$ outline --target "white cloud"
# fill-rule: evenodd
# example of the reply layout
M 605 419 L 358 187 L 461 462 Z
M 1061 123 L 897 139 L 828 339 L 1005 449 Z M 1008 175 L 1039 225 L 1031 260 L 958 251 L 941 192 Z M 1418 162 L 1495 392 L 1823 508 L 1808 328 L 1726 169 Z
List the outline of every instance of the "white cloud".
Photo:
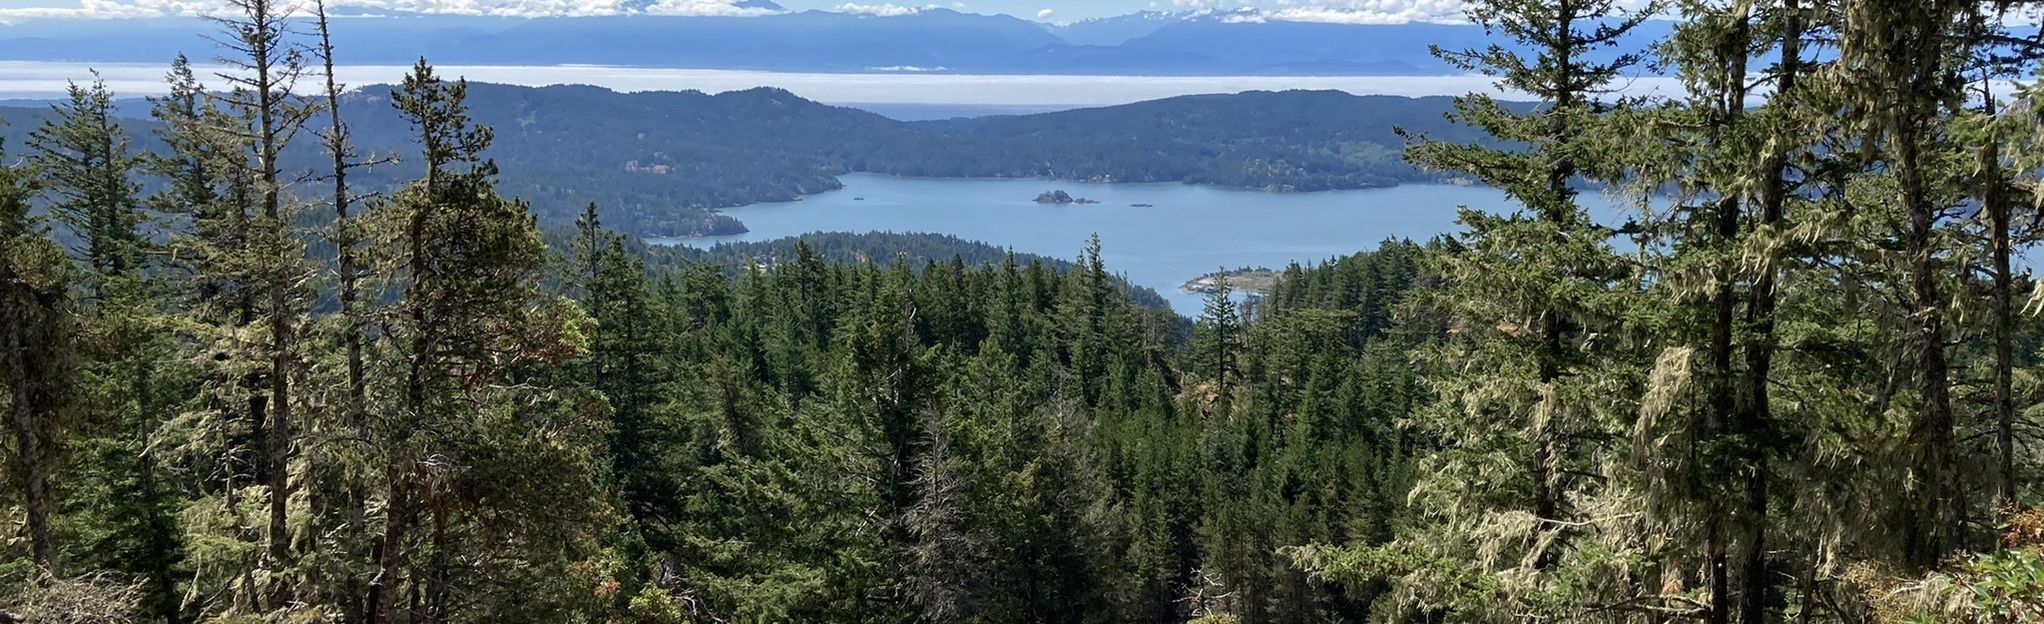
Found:
M 643 14 L 678 16 L 728 16 L 747 17 L 773 14 L 779 11 L 764 8 L 740 6 L 739 0 L 654 0 L 648 3 L 634 3 L 627 0 L 329 0 L 328 6 L 421 13 L 526 17 Z M 0 8 L 0 23 L 14 23 L 37 19 L 77 18 L 133 18 L 212 15 L 231 10 L 222 0 L 81 0 L 76 7 L 22 7 Z
M 1466 19 L 1464 12 L 1468 0 L 1173 0 L 1170 5 L 1177 11 L 1193 15 L 1216 17 L 1229 23 L 1261 23 L 1274 20 L 1283 21 L 1346 24 L 1398 24 L 1418 22 L 1439 23 L 1461 23 Z M 1648 0 L 1619 0 L 1620 8 L 1627 10 L 1636 10 L 1649 4 Z
M 54 6 L 0 8 L 0 23 L 13 23 L 24 20 L 62 18 L 135 18 L 171 15 L 195 15 L 218 11 L 226 6 L 218 1 L 166 0 L 81 0 L 80 5 L 68 7 Z
M 1466 0 L 1174 0 L 1172 6 L 1178 10 L 1203 15 L 1218 15 L 1222 20 L 1233 23 L 1260 23 L 1272 20 L 1287 21 L 1350 24 L 1393 24 L 1413 22 L 1442 22 L 1461 21 Z
M 923 8 L 888 4 L 861 4 L 849 2 L 835 7 L 837 12 L 885 17 L 894 17 L 910 15 L 920 12 Z
M 711 16 L 754 17 L 780 13 L 772 9 L 738 6 L 730 0 L 659 0 L 644 10 L 647 14 L 681 16 Z
M 1342 24 L 1399 24 L 1415 22 L 1460 22 L 1462 18 L 1459 12 L 1437 12 L 1413 9 L 1394 11 L 1360 10 L 1300 7 L 1292 7 L 1269 12 L 1264 15 L 1267 19 L 1284 21 Z
M 1170 0 L 1170 9 L 1237 22 L 1289 21 L 1352 24 L 1392 24 L 1414 22 L 1461 22 L 1467 0 Z M 771 9 L 748 6 L 737 0 L 329 0 L 329 6 L 362 8 L 379 11 L 534 17 L 642 14 L 682 16 L 757 16 L 778 13 Z M 77 6 L 0 7 L 0 23 L 57 18 L 127 18 L 216 14 L 225 9 L 223 0 L 77 0 Z M 938 5 L 921 6 L 851 0 L 834 8 L 841 12 L 879 16 L 898 16 L 912 14 Z M 1622 0 L 1619 4 L 1633 8 L 1645 4 L 1646 0 Z M 1037 19 L 1050 20 L 1054 12 L 1045 8 L 1036 14 Z M 1149 6 L 1160 9 L 1165 3 L 1152 1 Z M 950 7 L 963 8 L 964 2 L 950 2 Z

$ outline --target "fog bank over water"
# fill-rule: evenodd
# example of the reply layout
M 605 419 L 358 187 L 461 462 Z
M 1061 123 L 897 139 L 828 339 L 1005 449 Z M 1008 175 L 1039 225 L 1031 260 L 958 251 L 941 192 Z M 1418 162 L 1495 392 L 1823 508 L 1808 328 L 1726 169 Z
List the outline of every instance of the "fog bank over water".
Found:
M 548 66 L 474 66 L 446 65 L 435 67 L 442 76 L 463 76 L 472 81 L 531 86 L 584 83 L 620 91 L 664 91 L 697 90 L 714 93 L 765 86 L 783 88 L 809 99 L 836 104 L 903 105 L 956 105 L 1049 108 L 1114 105 L 1183 95 L 1293 89 L 1338 90 L 1360 95 L 1434 96 L 1497 91 L 1491 78 L 1479 76 L 1370 76 L 1288 77 L 993 75 L 967 75 L 936 73 L 801 73 L 576 65 Z M 68 81 L 91 81 L 94 69 L 119 97 L 161 94 L 165 89 L 166 64 L 0 61 L 0 98 L 46 98 L 62 94 Z M 394 65 L 342 66 L 337 73 L 344 83 L 357 86 L 398 82 L 411 68 Z M 1624 87 L 1628 94 L 1679 93 L 1678 84 L 1669 79 L 1651 77 L 1634 79 Z

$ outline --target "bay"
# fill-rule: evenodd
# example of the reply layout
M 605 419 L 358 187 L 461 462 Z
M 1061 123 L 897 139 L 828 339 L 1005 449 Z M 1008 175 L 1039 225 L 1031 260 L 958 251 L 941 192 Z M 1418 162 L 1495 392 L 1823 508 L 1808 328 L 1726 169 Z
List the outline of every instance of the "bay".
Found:
M 846 188 L 784 203 L 759 204 L 726 210 L 752 230 L 742 235 L 688 239 L 653 239 L 648 242 L 704 247 L 727 241 L 762 241 L 815 232 L 919 232 L 947 234 L 1024 252 L 1062 258 L 1076 258 L 1092 234 L 1100 235 L 1105 264 L 1134 283 L 1156 289 L 1182 314 L 1198 314 L 1203 296 L 1179 290 L 1186 280 L 1221 268 L 1256 267 L 1281 268 L 1292 262 L 1316 262 L 1376 247 L 1383 239 L 1404 238 L 1420 241 L 1454 230 L 1457 206 L 1505 212 L 1510 206 L 1502 193 L 1491 188 L 1440 184 L 1409 184 L 1390 188 L 1302 193 L 1280 193 L 1168 183 L 1116 184 L 1026 179 L 931 179 L 854 174 L 841 176 Z M 1043 205 L 1033 201 L 1042 192 L 1060 189 L 1099 204 Z

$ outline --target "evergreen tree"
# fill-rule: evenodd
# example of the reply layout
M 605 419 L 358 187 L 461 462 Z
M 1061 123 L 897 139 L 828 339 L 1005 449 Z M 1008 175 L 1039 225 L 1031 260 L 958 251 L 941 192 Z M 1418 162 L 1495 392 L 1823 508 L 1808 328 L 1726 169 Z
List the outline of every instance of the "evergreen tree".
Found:
M 0 168 L 0 244 L 0 325 L 5 325 L 5 367 L 14 471 L 23 507 L 31 568 L 28 573 L 36 582 L 59 571 L 52 526 L 51 473 L 61 441 L 55 438 L 68 397 L 68 371 L 73 355 L 67 269 L 62 251 L 49 240 L 47 228 L 30 212 L 34 174 L 17 167 Z
M 319 58 L 324 98 L 318 104 L 325 114 L 325 124 L 315 132 L 329 161 L 326 176 L 331 183 L 331 223 L 324 239 L 333 247 L 333 328 L 339 334 L 341 378 L 334 380 L 308 380 L 315 388 L 325 382 L 340 386 L 339 409 L 313 415 L 321 418 L 306 428 L 307 463 L 314 472 L 309 487 L 316 534 L 328 537 L 328 545 L 313 539 L 300 540 L 301 551 L 319 556 L 310 565 L 308 584 L 323 594 L 310 601 L 337 607 L 344 622 L 359 623 L 368 620 L 360 598 L 365 592 L 370 569 L 365 565 L 373 539 L 367 511 L 374 467 L 364 459 L 375 452 L 362 446 L 374 438 L 370 372 L 371 329 L 378 302 L 364 299 L 365 290 L 374 282 L 374 255 L 361 247 L 368 237 L 364 223 L 374 223 L 360 211 L 370 205 L 350 183 L 352 172 L 390 161 L 358 154 L 350 127 L 342 115 L 344 88 L 335 73 L 336 56 L 330 19 L 324 1 L 312 4 L 313 52 Z
M 55 214 L 85 245 L 79 255 L 98 279 L 137 279 L 148 242 L 137 184 L 128 177 L 140 162 L 126 133 L 118 126 L 112 95 L 99 80 L 88 86 L 68 85 L 68 101 L 54 107 L 55 114 L 31 135 L 30 142 L 47 188 L 58 196 L 52 207 Z
M 265 342 L 257 349 L 264 366 L 249 373 L 267 396 L 250 400 L 251 421 L 261 434 L 258 477 L 266 486 L 267 516 L 260 567 L 266 572 L 263 600 L 268 609 L 284 609 L 293 599 L 292 536 L 288 518 L 293 486 L 290 463 L 296 448 L 293 384 L 301 363 L 297 335 L 305 318 L 303 285 L 309 271 L 295 219 L 298 212 L 285 187 L 290 181 L 280 160 L 311 111 L 292 90 L 305 71 L 302 47 L 290 39 L 295 7 L 271 0 L 229 0 L 229 17 L 215 18 L 223 30 L 221 62 L 230 70 L 218 75 L 231 89 L 223 98 L 235 122 L 231 131 L 237 142 L 231 173 L 247 180 L 247 220 L 240 261 L 257 293 L 250 304 L 260 318 Z
M 250 253 L 255 198 L 253 178 L 244 175 L 247 119 L 226 108 L 224 98 L 208 92 L 182 57 L 168 73 L 170 95 L 154 100 L 153 115 L 164 124 L 158 133 L 166 152 L 151 155 L 147 169 L 168 182 L 150 199 L 154 207 L 186 225 L 170 232 L 167 251 L 170 265 L 190 275 L 171 295 L 181 318 L 179 339 L 195 369 L 191 409 L 157 431 L 168 463 L 202 478 L 184 484 L 206 502 L 188 505 L 184 530 L 194 586 L 212 588 L 185 606 L 196 616 L 231 610 L 260 611 L 252 546 L 261 540 L 249 527 L 265 525 L 247 516 L 251 484 L 267 482 L 262 452 L 269 390 L 260 372 L 269 363 L 255 328 L 260 315 L 262 260 Z
M 1903 560 L 1918 570 L 1927 570 L 1968 542 L 1964 527 L 1969 513 L 1959 459 L 1947 343 L 1950 337 L 1946 312 L 1952 276 L 1941 216 L 1954 201 L 1949 171 L 1935 162 L 1949 145 L 1942 118 L 1954 111 L 1963 97 L 1961 70 L 1968 42 L 1955 27 L 1964 25 L 1978 4 L 1954 0 L 1911 3 L 1846 2 L 1842 7 L 1840 58 L 1831 76 L 1856 137 L 1893 184 L 1889 198 L 1900 224 L 1892 235 L 1901 248 L 1897 275 L 1905 283 L 1906 317 L 1914 320 L 1915 360 L 1911 364 L 1918 408 L 1909 425 L 1910 469 L 1920 477 L 1911 484 L 1911 511 L 1906 518 Z
M 1202 314 L 1196 327 L 1193 342 L 1197 364 L 1196 370 L 1211 378 L 1216 386 L 1215 397 L 1225 403 L 1230 395 L 1231 385 L 1239 376 L 1239 352 L 1241 348 L 1241 317 L 1234 299 L 1234 292 L 1227 281 L 1224 270 L 1216 273 L 1216 283 L 1207 295 Z
M 1610 230 L 1593 222 L 1578 202 L 1575 184 L 1586 176 L 1612 178 L 1619 164 L 1601 160 L 1595 136 L 1612 107 L 1600 99 L 1613 81 L 1642 60 L 1639 52 L 1615 48 L 1653 11 L 1621 12 L 1612 0 L 1555 3 L 1540 0 L 1499 0 L 1473 3 L 1466 11 L 1472 20 L 1530 50 L 1523 54 L 1502 45 L 1467 51 L 1435 51 L 1451 64 L 1496 76 L 1500 85 L 1537 98 L 1533 109 L 1518 112 L 1483 94 L 1458 99 L 1455 117 L 1521 149 L 1416 141 L 1407 157 L 1425 168 L 1461 172 L 1502 190 L 1525 208 L 1523 213 L 1492 215 L 1464 209 L 1461 233 L 1432 268 L 1444 283 L 1430 298 L 1450 320 L 1453 340 L 1431 359 L 1432 384 L 1440 400 L 1417 417 L 1424 433 L 1439 440 L 1442 449 L 1421 461 L 1422 479 L 1411 495 L 1427 522 L 1379 554 L 1394 573 L 1405 608 L 1423 608 L 1464 622 L 1559 617 L 1595 608 L 1577 601 L 1618 581 L 1604 573 L 1606 549 L 1586 546 L 1625 528 L 1587 511 L 1624 497 L 1597 465 L 1638 384 L 1624 335 L 1626 293 L 1635 279 L 1606 245 Z
M 1772 574 L 1765 570 L 1767 431 L 1766 378 L 1742 370 L 1772 347 L 1748 328 L 1764 324 L 1772 262 L 1750 262 L 1753 242 L 1771 236 L 1787 194 L 1782 173 L 1790 139 L 1769 125 L 1785 125 L 1795 96 L 1778 88 L 1767 108 L 1749 109 L 1752 53 L 1772 46 L 1754 35 L 1770 28 L 1765 15 L 1749 3 L 1685 2 L 1679 6 L 1686 19 L 1663 49 L 1688 85 L 1689 98 L 1627 118 L 1616 135 L 1635 145 L 1661 145 L 1629 154 L 1639 173 L 1633 181 L 1647 194 L 1658 188 L 1677 188 L 1677 205 L 1665 216 L 1650 210 L 1643 217 L 1645 235 L 1669 242 L 1665 247 L 1647 245 L 1642 256 L 1657 275 L 1648 292 L 1670 315 L 1634 331 L 1671 338 L 1658 359 L 1650 402 L 1633 432 L 1637 486 L 1656 501 L 1648 531 L 1683 536 L 1670 550 L 1702 562 L 1701 583 L 1709 622 L 1727 622 L 1736 611 L 1749 621 L 1759 621 Z M 1744 542 L 1744 565 L 1735 570 L 1731 564 L 1735 542 Z M 1797 46 L 1790 43 L 1782 66 L 1793 73 Z M 1784 86 L 1793 87 L 1793 74 L 1778 76 Z
M 170 622 L 180 621 L 178 529 L 173 519 L 179 503 L 170 497 L 149 446 L 151 434 L 181 408 L 173 345 L 165 337 L 170 326 L 153 286 L 155 248 L 137 184 L 130 178 L 143 160 L 129 150 L 130 140 L 114 119 L 112 95 L 98 82 L 89 89 L 72 85 L 69 101 L 32 136 L 39 170 L 48 177 L 42 184 L 59 198 L 56 211 L 86 243 L 83 259 L 91 295 L 83 312 L 90 344 L 77 382 L 87 417 L 76 441 L 75 474 L 67 507 L 80 517 L 72 524 L 97 529 L 80 534 L 79 555 L 94 568 L 117 570 L 146 580 L 147 611 Z
M 524 204 L 495 195 L 496 166 L 484 157 L 492 131 L 468 121 L 465 81 L 443 82 L 422 59 L 392 101 L 417 132 L 426 174 L 377 212 L 391 218 L 392 247 L 398 249 L 404 290 L 382 332 L 395 343 L 399 408 L 386 426 L 383 536 L 364 608 L 371 622 L 490 621 L 510 616 L 552 618 L 577 610 L 568 567 L 581 561 L 571 554 L 590 551 L 596 536 L 586 532 L 602 507 L 593 496 L 596 458 L 588 402 L 574 386 L 551 387 L 540 373 L 583 358 L 588 321 L 573 306 L 541 294 L 538 284 L 545 256 L 533 218 Z M 507 554 L 555 553 L 548 557 L 501 569 L 461 555 L 476 548 Z
M 226 23 L 224 91 L 208 89 L 182 58 L 153 106 L 158 140 L 129 145 L 103 86 L 77 86 L 32 138 L 33 157 L 0 170 L 0 398 L 11 432 L 0 516 L 19 518 L 19 537 L 0 541 L 0 620 L 81 621 L 1190 622 L 1456 621 L 1717 622 L 2027 621 L 2044 592 L 2044 521 L 2034 509 L 2037 321 L 2012 309 L 2030 281 L 2016 265 L 2037 230 L 2020 197 L 2037 192 L 2039 96 L 1996 80 L 2033 71 L 2044 42 L 2009 23 L 2030 2 L 1675 1 L 1675 34 L 1656 50 L 1685 91 L 1611 102 L 1609 90 L 1641 61 L 1627 37 L 1660 5 L 1620 13 L 1620 0 L 1479 0 L 1466 13 L 1511 42 L 1442 56 L 1540 100 L 1528 107 L 1468 96 L 1455 115 L 1494 140 L 1454 145 L 1412 135 L 1411 160 L 1506 191 L 1522 208 L 1503 215 L 1464 210 L 1459 234 L 1285 268 L 1268 294 L 1237 306 L 1224 279 L 1198 320 L 1145 306 L 1090 239 L 1075 264 L 934 254 L 912 241 L 894 258 L 846 253 L 846 235 L 700 254 L 649 248 L 585 210 L 575 227 L 541 233 L 528 204 L 500 195 L 489 130 L 470 117 L 467 85 L 419 63 L 390 100 L 415 133 L 419 177 L 386 192 L 352 148 L 325 6 L 300 21 L 266 0 L 237 0 Z M 1638 200 L 1625 226 L 1600 223 L 1577 197 L 1592 185 Z M 324 92 L 309 100 L 292 93 L 309 51 L 325 66 Z M 288 139 L 317 123 L 322 155 Z

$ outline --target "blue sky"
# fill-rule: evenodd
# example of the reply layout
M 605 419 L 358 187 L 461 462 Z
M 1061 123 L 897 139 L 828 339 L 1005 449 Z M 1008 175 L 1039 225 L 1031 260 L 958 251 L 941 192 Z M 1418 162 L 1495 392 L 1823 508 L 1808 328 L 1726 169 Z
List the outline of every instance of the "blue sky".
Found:
M 933 5 L 950 7 L 960 3 L 965 11 L 980 13 L 1003 13 L 1034 19 L 1045 9 L 1053 11 L 1052 20 L 1060 21 L 1119 15 L 1141 11 L 1154 7 L 1170 10 L 1173 0 L 965 0 L 961 2 L 952 0 L 778 0 L 779 4 L 794 10 L 834 10 L 848 3 L 872 6 L 891 5 L 903 7 L 913 7 Z M 0 9 L 45 8 L 78 9 L 90 4 L 124 4 L 146 6 L 165 6 L 193 4 L 176 0 L 111 0 L 104 2 L 90 2 L 86 0 L 0 0 Z M 432 0 L 427 0 L 419 4 L 432 4 Z
M 1053 11 L 1052 19 L 1059 21 L 1121 15 L 1146 10 L 1154 5 L 1166 9 L 1170 9 L 1171 1 L 1153 2 L 1149 0 L 964 0 L 962 10 L 979 13 L 1003 13 L 1035 19 L 1041 10 L 1048 9 Z M 815 9 L 830 9 L 846 4 L 845 0 L 779 0 L 780 4 L 794 10 Z M 951 5 L 950 1 L 924 0 L 947 6 Z M 893 0 L 898 4 L 913 4 L 913 1 Z
M 1064 22 L 1151 10 L 1184 10 L 1253 7 L 1270 19 L 1357 23 L 1397 23 L 1415 20 L 1454 20 L 1464 0 L 778 0 L 785 7 L 796 10 L 820 9 L 889 15 L 911 12 L 926 6 L 940 6 L 978 13 L 1003 13 L 1041 21 Z M 643 12 L 676 15 L 756 15 L 765 11 L 735 6 L 741 0 L 327 0 L 329 5 L 348 5 L 411 11 L 529 16 L 540 15 L 597 15 L 636 11 L 620 7 L 647 5 Z M 94 17 L 98 18 L 204 14 L 216 11 L 222 0 L 0 0 L 0 23 L 46 18 Z
M 1173 2 L 1169 0 L 1156 1 L 1150 0 L 971 0 L 964 3 L 967 11 L 983 13 L 1003 13 L 1032 16 L 1042 9 L 1049 8 L 1061 15 L 1070 14 L 1080 18 L 1126 14 L 1144 10 L 1154 5 L 1169 8 Z M 0 8 L 43 7 L 78 7 L 83 3 L 78 0 L 0 0 Z M 844 4 L 847 0 L 778 0 L 779 4 L 795 10 L 820 9 L 829 10 Z M 894 0 L 895 4 L 905 6 L 932 4 L 951 5 L 950 1 L 925 0 L 920 3 L 910 0 Z M 874 0 L 866 4 L 881 4 L 885 0 Z M 134 4 L 150 4 L 145 1 Z

